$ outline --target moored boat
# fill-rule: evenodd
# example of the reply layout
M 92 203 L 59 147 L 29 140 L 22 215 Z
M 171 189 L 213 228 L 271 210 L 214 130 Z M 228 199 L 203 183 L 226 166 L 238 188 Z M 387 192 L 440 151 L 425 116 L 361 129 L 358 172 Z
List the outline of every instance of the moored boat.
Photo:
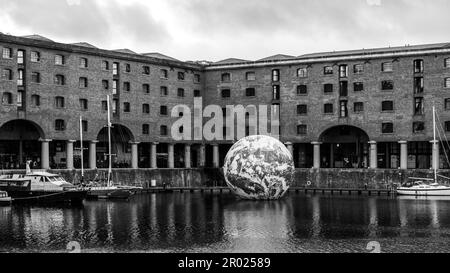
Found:
M 4 191 L 0 191 L 0 206 L 5 205 L 10 205 L 12 200 L 11 197 L 8 196 L 8 193 Z
M 0 190 L 8 192 L 9 196 L 13 199 L 13 203 L 66 203 L 79 204 L 83 202 L 87 195 L 87 190 L 78 188 L 72 184 L 64 180 L 64 178 L 59 175 L 46 172 L 29 172 L 28 170 L 26 175 L 18 174 L 9 174 L 0 176 Z
M 438 183 L 429 183 L 422 181 L 417 181 L 415 182 L 409 182 L 402 185 L 401 187 L 397 188 L 397 195 L 422 196 L 450 196 L 450 186 L 446 185 L 442 185 Z

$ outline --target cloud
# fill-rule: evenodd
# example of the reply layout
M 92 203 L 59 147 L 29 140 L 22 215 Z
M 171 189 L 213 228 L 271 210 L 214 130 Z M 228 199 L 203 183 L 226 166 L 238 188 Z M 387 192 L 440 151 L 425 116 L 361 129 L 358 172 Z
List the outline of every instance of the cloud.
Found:
M 446 0 L 339 0 L 139 0 L 120 1 L 116 0 L 26 0 L 20 1 L 0 0 L 0 23 L 11 28 L 0 31 L 13 33 L 24 32 L 41 34 L 57 41 L 63 40 L 69 42 L 85 41 L 103 48 L 122 48 L 126 47 L 138 52 L 158 51 L 182 60 L 195 60 L 202 59 L 217 60 L 232 57 L 247 59 L 256 59 L 279 53 L 294 55 L 314 52 L 425 43 L 441 42 L 446 40 L 447 27 L 450 23 L 450 16 L 446 16 L 450 8 L 450 1 Z

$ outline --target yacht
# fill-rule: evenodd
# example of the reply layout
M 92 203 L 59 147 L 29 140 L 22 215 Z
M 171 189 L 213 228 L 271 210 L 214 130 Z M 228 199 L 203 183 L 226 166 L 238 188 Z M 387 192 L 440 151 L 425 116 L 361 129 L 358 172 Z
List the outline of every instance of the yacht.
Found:
M 4 191 L 0 191 L 0 206 L 5 205 L 10 205 L 12 200 L 11 197 L 8 196 L 8 193 Z
M 83 202 L 87 195 L 87 190 L 81 189 L 66 181 L 62 176 L 42 171 L 43 172 L 31 172 L 29 166 L 30 162 L 27 162 L 27 170 L 26 174 L 12 174 L 0 175 L 0 191 L 7 191 L 14 203 L 32 202 L 39 203 L 57 203 L 61 202 L 68 203 L 79 204 Z

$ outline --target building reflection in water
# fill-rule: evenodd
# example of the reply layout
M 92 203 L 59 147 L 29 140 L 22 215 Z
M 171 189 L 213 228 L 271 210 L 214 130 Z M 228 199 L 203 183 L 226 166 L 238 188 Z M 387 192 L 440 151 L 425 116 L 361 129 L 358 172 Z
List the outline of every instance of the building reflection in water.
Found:
M 346 250 L 354 248 L 353 241 L 370 240 L 392 240 L 401 242 L 405 245 L 416 244 L 418 240 L 426 238 L 427 243 L 444 244 L 450 236 L 450 199 L 432 198 L 334 196 L 320 195 L 310 196 L 291 194 L 283 200 L 272 202 L 238 200 L 233 195 L 176 193 L 171 194 L 153 194 L 137 196 L 128 202 L 112 202 L 106 201 L 88 202 L 82 207 L 0 207 L 0 251 L 28 250 L 33 251 L 64 251 L 68 242 L 77 240 L 85 251 L 145 251 L 256 252 L 331 251 L 342 247 Z M 338 243 L 345 239 L 346 246 Z

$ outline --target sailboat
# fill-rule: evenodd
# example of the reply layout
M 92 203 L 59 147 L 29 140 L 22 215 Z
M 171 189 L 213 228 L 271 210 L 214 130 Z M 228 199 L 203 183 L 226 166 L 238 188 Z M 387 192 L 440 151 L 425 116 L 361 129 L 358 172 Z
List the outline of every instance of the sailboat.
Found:
M 133 187 L 117 185 L 114 185 L 112 178 L 112 169 L 111 136 L 111 131 L 112 125 L 110 115 L 110 98 L 108 94 L 107 99 L 107 116 L 108 140 L 108 158 L 109 160 L 108 171 L 105 185 L 97 185 L 97 183 L 93 181 L 88 186 L 88 199 L 127 199 L 136 193 L 137 187 Z M 81 118 L 80 120 L 80 132 L 82 132 Z M 83 173 L 82 178 L 83 180 Z
M 438 174 L 438 168 L 440 167 L 433 163 L 434 177 L 432 178 L 416 178 L 412 177 L 408 179 L 410 180 L 396 189 L 398 195 L 417 196 L 450 196 L 450 185 L 446 184 L 439 183 L 438 177 L 446 180 L 450 180 L 450 178 L 443 176 Z M 436 143 L 436 129 L 440 129 L 436 127 L 436 110 L 433 104 L 433 129 L 434 143 Z M 439 138 L 441 135 L 438 130 Z M 448 156 L 446 156 L 447 160 L 448 162 Z

